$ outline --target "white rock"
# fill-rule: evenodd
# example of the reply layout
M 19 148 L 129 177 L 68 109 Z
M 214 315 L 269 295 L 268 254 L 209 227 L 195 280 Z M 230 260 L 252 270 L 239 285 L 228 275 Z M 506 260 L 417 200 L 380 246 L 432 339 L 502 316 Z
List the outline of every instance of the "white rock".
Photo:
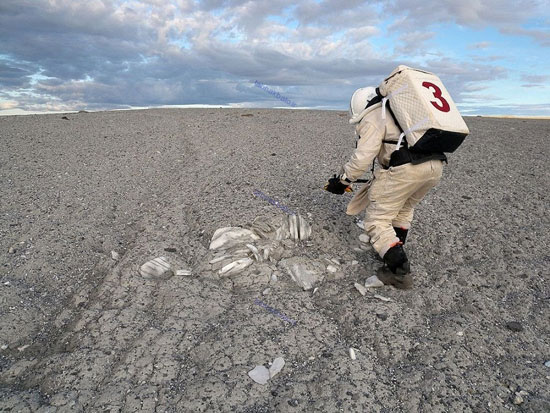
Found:
M 550 368 L 550 359 L 549 361 L 547 361 L 543 364 L 547 367 Z
M 376 275 L 374 275 L 366 279 L 364 286 L 367 288 L 379 288 L 384 286 L 384 284 L 381 280 L 380 281 Z
M 302 257 L 293 257 L 280 261 L 280 267 L 286 270 L 287 273 L 291 276 L 292 280 L 305 290 L 309 290 L 313 288 L 314 284 L 323 278 L 318 274 L 324 268 L 320 263 L 312 261 Z
M 358 265 L 359 262 L 356 260 L 352 260 L 351 265 Z
M 271 278 L 271 282 L 275 282 L 279 279 L 278 278 L 277 274 L 273 273 L 272 272 Z
M 328 265 L 327 267 L 327 271 L 332 272 L 330 273 L 334 273 L 338 270 L 337 269 L 336 267 L 332 265 Z
M 335 258 L 331 258 L 333 259 L 330 259 L 330 261 L 337 265 L 340 265 L 341 264 L 339 260 Z
M 389 302 L 393 301 L 392 299 L 387 297 L 376 294 L 375 293 L 374 298 L 378 299 L 382 301 Z
M 0 346 L 1 351 L 2 350 L 6 350 L 8 347 L 9 346 L 4 344 Z
M 519 405 L 523 403 L 524 402 L 524 398 L 518 393 L 516 393 L 513 403 L 515 404 L 513 405 Z
M 177 276 L 188 276 L 192 274 L 191 270 L 183 269 L 179 269 L 181 270 L 177 270 L 176 273 Z
M 27 344 L 17 348 L 18 351 L 21 352 L 22 352 L 30 346 L 31 345 Z
M 362 243 L 366 244 L 370 244 L 370 237 L 366 234 L 364 233 L 359 235 L 359 241 Z
M 366 296 L 365 295 L 367 292 L 366 288 L 360 284 L 358 283 L 354 283 L 355 288 L 359 291 L 362 296 Z
M 173 273 L 170 265 L 165 257 L 159 257 L 154 259 L 147 262 L 140 267 L 139 272 L 144 278 L 168 277 L 174 274 Z
M 356 224 L 359 228 L 364 229 L 364 221 L 362 220 L 358 220 L 356 223 Z
M 463 331 L 459 331 L 455 334 L 457 334 L 457 336 L 461 337 L 465 334 L 464 333 Z
M 111 250 L 111 257 L 113 260 L 117 261 L 121 258 L 120 257 L 119 253 L 113 250 L 112 252 Z
M 317 290 L 318 292 L 318 287 L 315 287 L 313 290 L 312 295 L 316 294 Z
M 239 273 L 243 271 L 246 268 L 254 262 L 251 258 L 244 258 L 232 262 L 224 266 L 219 272 L 220 275 L 227 276 Z
M 249 377 L 254 381 L 259 384 L 266 384 L 267 382 L 270 378 L 270 372 L 266 367 L 262 366 L 256 366 L 254 369 L 248 372 Z
M 259 239 L 260 237 L 250 230 L 244 228 L 236 227 L 225 227 L 217 229 L 213 235 L 209 248 L 209 249 L 214 250 L 223 248 L 224 249 L 230 248 L 236 245 L 250 242 Z
M 263 290 L 262 295 L 267 295 L 269 294 L 271 290 L 270 288 L 265 288 L 267 289 Z
M 355 351 L 354 349 L 350 347 L 349 349 L 349 353 L 350 357 L 352 360 L 356 360 L 356 356 Z
M 263 260 L 263 258 L 260 254 L 258 250 L 254 245 L 250 244 L 246 244 L 246 247 L 252 252 L 254 257 L 257 260 L 255 261 L 262 262 Z
M 231 258 L 231 256 L 229 255 L 221 255 L 221 256 L 213 258 L 213 259 L 209 261 L 210 264 L 214 264 L 218 262 L 223 261 L 223 260 Z
M 272 378 L 280 372 L 285 364 L 285 360 L 281 357 L 277 357 L 273 362 L 269 369 L 269 374 L 271 379 Z

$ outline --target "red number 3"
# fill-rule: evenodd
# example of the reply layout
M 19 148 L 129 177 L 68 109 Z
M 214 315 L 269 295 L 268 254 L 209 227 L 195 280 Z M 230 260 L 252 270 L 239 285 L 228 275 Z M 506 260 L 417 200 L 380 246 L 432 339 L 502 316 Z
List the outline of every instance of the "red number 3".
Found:
M 450 112 L 450 106 L 448 102 L 442 97 L 442 92 L 440 88 L 436 85 L 430 82 L 424 81 L 421 86 L 428 88 L 428 89 L 433 88 L 432 92 L 434 97 L 438 100 L 438 102 L 434 101 L 429 102 L 437 109 L 443 112 Z

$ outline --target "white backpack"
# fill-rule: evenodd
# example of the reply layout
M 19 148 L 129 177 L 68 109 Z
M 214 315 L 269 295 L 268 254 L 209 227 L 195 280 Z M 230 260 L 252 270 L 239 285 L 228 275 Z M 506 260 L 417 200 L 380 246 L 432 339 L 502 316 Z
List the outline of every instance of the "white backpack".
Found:
M 469 129 L 464 121 L 450 95 L 439 78 L 435 74 L 428 72 L 411 68 L 401 64 L 379 85 L 379 92 L 382 97 L 382 118 L 386 117 L 386 104 L 388 100 L 395 119 L 403 132 L 399 139 L 396 149 L 400 148 L 404 136 L 410 149 L 422 152 L 454 152 L 469 133 Z

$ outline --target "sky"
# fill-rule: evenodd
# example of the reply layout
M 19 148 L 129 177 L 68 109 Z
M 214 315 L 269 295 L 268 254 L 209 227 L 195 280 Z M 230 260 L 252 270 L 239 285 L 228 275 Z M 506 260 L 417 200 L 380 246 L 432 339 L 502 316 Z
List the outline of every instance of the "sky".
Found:
M 550 0 L 392 0 L 388 1 L 322 0 L 291 1 L 287 0 L 0 0 L 0 115 L 63 111 L 87 111 L 185 105 L 202 105 L 261 108 L 283 107 L 347 110 L 352 92 L 359 87 L 379 84 L 397 65 L 402 64 L 434 72 L 440 77 L 463 115 L 550 116 Z

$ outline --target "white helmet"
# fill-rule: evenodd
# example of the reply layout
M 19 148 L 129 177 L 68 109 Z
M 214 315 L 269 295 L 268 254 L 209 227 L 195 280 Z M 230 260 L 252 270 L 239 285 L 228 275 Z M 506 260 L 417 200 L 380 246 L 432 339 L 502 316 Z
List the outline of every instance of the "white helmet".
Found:
M 350 107 L 349 111 L 351 119 L 350 118 L 350 123 L 357 123 L 361 120 L 364 115 L 363 113 L 367 106 L 370 101 L 377 96 L 376 89 L 370 86 L 368 87 L 364 87 L 356 90 L 353 94 L 350 101 Z

